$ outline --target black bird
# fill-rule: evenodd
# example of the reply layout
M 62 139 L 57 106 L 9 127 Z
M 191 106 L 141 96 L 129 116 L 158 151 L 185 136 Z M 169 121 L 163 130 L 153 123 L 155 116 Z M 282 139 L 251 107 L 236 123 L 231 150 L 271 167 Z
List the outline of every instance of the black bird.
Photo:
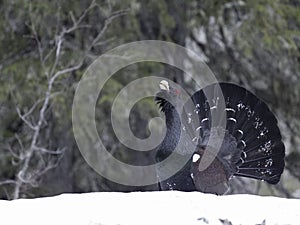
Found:
M 156 163 L 162 163 L 173 153 L 177 160 L 173 161 L 174 165 L 166 169 L 162 165 L 157 166 L 157 174 L 159 182 L 160 190 L 199 191 L 221 195 L 227 193 L 229 186 L 228 181 L 234 176 L 253 178 L 273 184 L 277 184 L 284 169 L 285 148 L 282 141 L 276 118 L 265 103 L 246 89 L 231 83 L 218 83 L 212 84 L 198 91 L 191 96 L 188 102 L 182 102 L 180 90 L 163 79 L 160 83 L 160 90 L 154 99 L 165 115 L 166 129 L 166 135 L 156 151 Z M 178 169 L 169 177 L 170 168 Z M 215 148 L 214 143 L 219 143 L 219 150 Z M 204 169 L 200 166 L 200 162 L 207 165 Z M 179 168 L 175 163 L 182 163 Z M 226 126 L 221 126 L 222 122 Z M 223 98 L 223 107 L 221 100 Z

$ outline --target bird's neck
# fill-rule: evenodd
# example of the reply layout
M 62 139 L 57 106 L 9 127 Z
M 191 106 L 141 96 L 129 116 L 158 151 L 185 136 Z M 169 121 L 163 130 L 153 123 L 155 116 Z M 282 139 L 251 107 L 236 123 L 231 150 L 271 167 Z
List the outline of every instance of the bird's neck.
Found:
M 160 152 L 161 156 L 158 158 L 164 158 L 170 154 L 174 151 L 179 141 L 181 132 L 181 123 L 179 114 L 175 108 L 171 106 L 170 110 L 166 110 L 165 113 L 167 131 L 164 139 L 160 146 Z
M 174 131 L 179 131 L 180 131 L 181 127 L 181 123 L 179 114 L 175 108 L 173 106 L 171 110 L 166 112 L 165 114 L 166 120 L 166 126 L 168 131 L 173 131 L 170 133 L 177 133 Z M 180 132 L 179 132 L 179 136 L 180 134 Z

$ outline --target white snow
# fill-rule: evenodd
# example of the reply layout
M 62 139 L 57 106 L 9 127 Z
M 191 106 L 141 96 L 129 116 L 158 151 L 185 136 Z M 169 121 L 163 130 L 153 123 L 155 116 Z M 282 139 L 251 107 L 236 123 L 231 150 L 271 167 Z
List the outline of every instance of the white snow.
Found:
M 265 225 L 275 225 L 300 224 L 300 199 L 288 199 L 272 197 L 264 197 L 249 195 L 238 195 L 218 196 L 196 192 L 185 192 L 169 191 L 167 192 L 154 192 L 110 193 L 64 194 L 59 196 L 33 199 L 23 199 L 11 201 L 0 200 L 0 224 L 9 225 L 101 225 L 157 225 L 161 224 L 168 225 L 203 225 L 207 224 L 220 225 L 224 224 L 219 219 L 230 221 L 234 225 L 248 225 L 262 224 L 265 219 Z

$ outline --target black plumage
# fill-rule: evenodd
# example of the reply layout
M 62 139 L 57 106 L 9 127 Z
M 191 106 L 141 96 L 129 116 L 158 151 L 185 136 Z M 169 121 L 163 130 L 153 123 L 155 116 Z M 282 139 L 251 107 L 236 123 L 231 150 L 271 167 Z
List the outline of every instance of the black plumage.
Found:
M 275 116 L 264 102 L 246 89 L 231 83 L 218 83 L 210 85 L 198 91 L 192 95 L 189 102 L 183 102 L 177 88 L 170 86 L 168 82 L 162 80 L 160 84 L 161 90 L 157 95 L 155 99 L 165 116 L 167 130 L 165 138 L 158 148 L 156 156 L 157 162 L 161 162 L 171 154 L 175 154 L 179 158 L 183 158 L 185 163 L 180 170 L 176 171 L 174 175 L 165 179 L 165 171 L 158 166 L 157 173 L 161 190 L 197 191 L 219 194 L 225 194 L 229 187 L 228 181 L 234 176 L 247 177 L 265 181 L 271 184 L 278 183 L 284 168 L 284 162 L 285 150 Z M 205 159 L 209 165 L 203 170 L 199 167 L 201 162 L 205 164 Z M 219 149 L 215 148 L 214 143 L 220 143 Z M 174 152 L 177 145 L 178 149 Z

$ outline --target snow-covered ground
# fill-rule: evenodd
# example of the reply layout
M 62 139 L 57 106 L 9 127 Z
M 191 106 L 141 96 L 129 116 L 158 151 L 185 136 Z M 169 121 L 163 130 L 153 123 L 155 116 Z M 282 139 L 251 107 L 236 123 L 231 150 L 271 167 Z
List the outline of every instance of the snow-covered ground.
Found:
M 300 224 L 300 200 L 296 199 L 290 199 L 244 195 L 218 196 L 196 192 L 192 193 L 188 193 L 173 191 L 166 192 L 144 192 L 122 193 L 100 193 L 78 194 L 64 194 L 56 197 L 40 198 L 28 200 L 23 199 L 12 201 L 0 200 L 0 224 L 7 225 L 98 225 L 195 225 L 207 224 L 220 225 L 225 224 L 240 225 L 254 225 L 258 224 L 271 225 L 275 224 L 280 225 L 294 224 L 296 225 Z

